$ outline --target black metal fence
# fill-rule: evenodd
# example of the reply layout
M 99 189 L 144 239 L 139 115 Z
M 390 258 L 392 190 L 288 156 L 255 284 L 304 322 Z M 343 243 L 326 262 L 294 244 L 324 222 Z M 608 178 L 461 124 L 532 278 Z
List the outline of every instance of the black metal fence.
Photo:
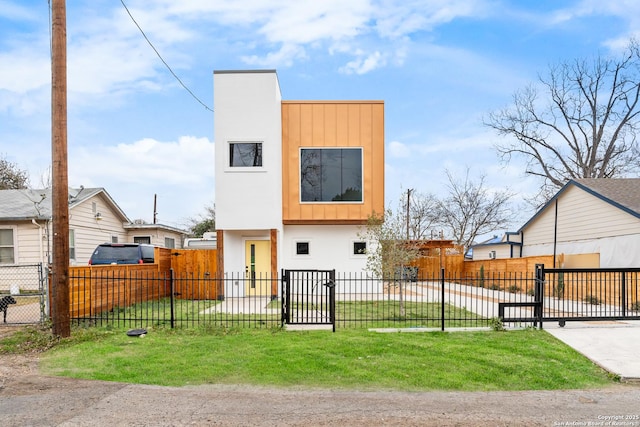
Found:
M 532 326 L 550 321 L 617 319 L 640 319 L 640 269 L 611 270 L 603 269 L 556 270 L 539 268 L 536 274 L 480 274 L 469 276 L 442 271 L 439 276 L 422 276 L 385 280 L 372 277 L 364 273 L 321 275 L 317 272 L 299 272 L 297 276 L 263 277 L 245 278 L 244 274 L 231 274 L 221 278 L 167 275 L 163 276 L 93 270 L 90 276 L 70 277 L 74 284 L 71 301 L 71 318 L 75 323 L 135 327 L 161 326 L 175 328 L 200 327 L 279 327 L 285 324 L 330 324 L 338 328 L 460 328 L 495 326 L 496 318 L 517 325 Z M 301 283 L 296 291 L 282 292 L 287 283 Z
M 627 319 L 640 320 L 640 268 L 630 268 L 618 269 L 614 268 L 594 269 L 542 269 L 543 293 L 541 297 L 543 301 L 543 316 L 546 321 L 558 321 L 562 326 L 566 321 L 587 320 L 616 320 Z
M 448 273 L 438 276 L 383 280 L 363 273 L 337 274 L 332 279 L 335 298 L 333 307 L 324 300 L 306 299 L 300 304 L 285 300 L 282 293 L 282 277 L 265 277 L 245 278 L 245 274 L 229 275 L 223 278 L 166 275 L 162 276 L 121 272 L 116 274 L 107 271 L 103 273 L 94 269 L 90 277 L 70 277 L 73 283 L 71 319 L 74 323 L 134 327 L 162 326 L 175 328 L 200 327 L 279 327 L 284 323 L 327 323 L 295 320 L 300 310 L 312 313 L 319 319 L 332 319 L 332 324 L 339 328 L 431 328 L 480 327 L 490 326 L 497 316 L 500 302 L 530 302 L 534 300 L 535 277 L 533 272 L 529 275 L 501 274 L 466 276 Z
M 8 265 L 0 266 L 0 325 L 30 324 L 42 322 L 46 319 L 47 300 L 46 295 L 46 276 L 42 264 L 27 264 L 25 265 Z

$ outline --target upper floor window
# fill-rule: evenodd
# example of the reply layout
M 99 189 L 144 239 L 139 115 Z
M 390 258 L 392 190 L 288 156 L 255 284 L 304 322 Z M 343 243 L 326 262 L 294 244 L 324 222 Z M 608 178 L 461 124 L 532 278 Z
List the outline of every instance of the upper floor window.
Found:
M 229 144 L 229 166 L 234 167 L 262 167 L 262 142 L 234 142 Z
M 362 148 L 303 148 L 300 152 L 301 202 L 363 202 Z
M 15 264 L 14 249 L 14 236 L 13 229 L 0 229 L 0 264 Z

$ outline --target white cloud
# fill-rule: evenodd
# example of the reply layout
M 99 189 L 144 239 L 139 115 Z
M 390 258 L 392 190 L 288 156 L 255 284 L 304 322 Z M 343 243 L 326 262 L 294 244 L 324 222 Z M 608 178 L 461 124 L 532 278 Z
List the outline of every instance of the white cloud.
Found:
M 148 138 L 131 143 L 124 143 L 113 146 L 100 146 L 82 147 L 70 151 L 69 166 L 69 182 L 71 186 L 104 187 L 114 198 L 130 218 L 148 218 L 151 212 L 140 200 L 151 200 L 154 194 L 161 194 L 165 206 L 162 217 L 173 223 L 178 223 L 182 219 L 194 216 L 213 200 L 214 178 L 214 144 L 207 138 L 184 136 L 177 141 L 163 142 Z
M 408 146 L 398 141 L 393 141 L 389 143 L 387 148 L 387 152 L 390 157 L 397 158 L 406 158 L 410 156 L 411 152 Z
M 361 52 L 362 56 L 352 61 L 349 62 L 339 70 L 347 74 L 364 74 L 376 69 L 382 67 L 386 65 L 386 61 L 383 56 L 379 51 L 377 51 L 366 55 Z

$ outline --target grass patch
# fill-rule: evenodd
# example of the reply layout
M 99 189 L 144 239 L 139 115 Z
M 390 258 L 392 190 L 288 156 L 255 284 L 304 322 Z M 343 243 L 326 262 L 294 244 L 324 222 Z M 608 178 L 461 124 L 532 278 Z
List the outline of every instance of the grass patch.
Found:
M 409 391 L 442 390 L 478 391 L 499 390 L 577 389 L 604 386 L 613 382 L 604 371 L 544 331 L 530 329 L 500 333 L 491 332 L 427 333 L 375 333 L 359 330 L 335 332 L 287 332 L 276 329 L 228 329 L 206 328 L 184 330 L 152 329 L 145 338 L 128 338 L 124 330 L 90 328 L 74 330 L 72 338 L 41 355 L 41 369 L 45 374 L 121 382 L 176 386 L 207 384 L 249 384 L 266 386 L 372 390 L 402 390 Z

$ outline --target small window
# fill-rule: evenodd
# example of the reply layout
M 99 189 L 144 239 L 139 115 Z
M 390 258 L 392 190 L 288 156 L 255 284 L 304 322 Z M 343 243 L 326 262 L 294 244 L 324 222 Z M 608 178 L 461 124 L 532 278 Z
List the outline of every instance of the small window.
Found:
M 111 235 L 111 243 L 118 243 L 118 237 L 117 235 L 113 235 L 112 237 Z
M 299 255 L 308 255 L 310 254 L 309 247 L 309 242 L 296 242 L 296 254 Z
M 232 167 L 262 167 L 262 143 L 256 142 L 251 143 L 229 143 L 229 165 Z
M 75 260 L 76 258 L 75 243 L 75 230 L 71 229 L 69 231 L 69 256 L 70 260 Z
M 164 243 L 165 248 L 174 249 L 175 247 L 175 240 L 176 239 L 172 238 L 165 237 L 165 245 Z
M 134 242 L 134 243 L 143 244 L 151 244 L 151 238 L 148 236 L 137 236 L 133 238 Z
M 353 254 L 356 255 L 362 255 L 366 254 L 366 251 L 367 247 L 366 242 L 354 242 L 353 245 Z
M 14 251 L 14 238 L 13 229 L 0 229 L 0 264 L 15 264 Z

